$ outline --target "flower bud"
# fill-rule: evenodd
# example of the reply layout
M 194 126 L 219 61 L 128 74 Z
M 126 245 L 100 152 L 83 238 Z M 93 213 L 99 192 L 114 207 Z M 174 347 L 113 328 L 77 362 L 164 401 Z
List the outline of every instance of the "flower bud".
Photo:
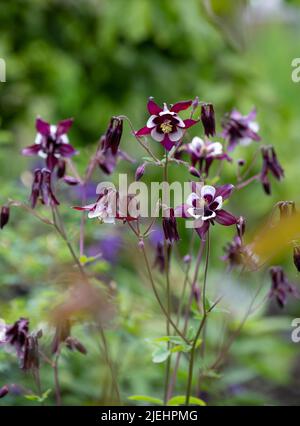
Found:
M 138 245 L 139 249 L 143 249 L 144 247 L 144 242 L 141 238 L 141 240 L 139 240 Z
M 65 176 L 64 177 L 64 182 L 71 186 L 74 186 L 79 184 L 79 183 L 78 179 L 75 178 L 71 176 L 67 175 Z
M 190 167 L 189 169 L 189 173 L 194 176 L 200 178 L 201 176 L 200 172 L 194 167 Z
M 105 149 L 111 149 L 111 153 L 115 156 L 117 154 L 123 130 L 123 121 L 120 119 L 116 117 L 112 117 L 108 128 L 106 132 L 105 137 L 104 145 Z
M 191 261 L 191 256 L 188 254 L 183 257 L 183 261 L 185 264 L 189 264 Z
M 9 220 L 10 210 L 8 206 L 2 206 L 0 216 L 0 228 L 3 229 L 6 224 L 7 224 Z
M 204 129 L 205 135 L 209 137 L 210 136 L 214 136 L 215 134 L 215 121 L 214 108 L 212 104 L 203 104 L 201 108 L 201 119 Z
M 135 180 L 138 181 L 143 177 L 145 171 L 146 165 L 144 162 L 143 164 L 138 167 L 135 174 Z
M 162 222 L 164 234 L 166 241 L 170 243 L 171 244 L 174 242 L 179 240 L 179 237 L 177 229 L 177 224 L 176 219 L 174 215 L 174 211 L 171 207 L 170 212 L 170 216 L 168 217 L 164 217 Z
M 237 221 L 236 225 L 237 231 L 238 236 L 242 239 L 243 236 L 245 232 L 245 225 L 246 227 L 245 218 L 241 216 L 237 219 Z
M 245 160 L 243 159 L 239 159 L 238 158 L 237 163 L 239 167 L 243 167 L 245 164 Z
M 0 390 L 0 398 L 2 398 L 6 396 L 9 392 L 9 389 L 7 385 L 5 385 L 1 387 Z
M 65 175 L 66 168 L 66 164 L 65 160 L 61 159 L 59 159 L 57 167 L 57 178 L 59 178 L 59 179 L 64 177 Z
M 77 339 L 73 337 L 69 336 L 66 340 L 65 342 L 68 349 L 74 351 L 72 350 L 76 350 L 81 353 L 85 355 L 87 354 L 87 350 L 83 344 Z

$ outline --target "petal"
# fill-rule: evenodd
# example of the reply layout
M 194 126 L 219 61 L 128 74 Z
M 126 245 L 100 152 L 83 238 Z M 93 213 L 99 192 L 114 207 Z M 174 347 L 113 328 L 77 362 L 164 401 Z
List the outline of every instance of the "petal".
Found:
M 76 152 L 76 151 L 73 147 L 73 146 L 69 144 L 64 143 L 59 145 L 57 151 L 64 157 L 69 157 L 73 156 Z
M 208 201 L 212 201 L 213 200 L 215 196 L 216 190 L 213 186 L 208 185 L 204 185 L 201 189 L 201 198 L 205 198 L 209 197 L 211 199 Z
M 157 105 L 152 99 L 153 98 L 149 98 L 147 105 L 148 110 L 151 115 L 158 115 L 162 110 L 162 108 Z
M 52 171 L 56 165 L 58 161 L 56 157 L 53 155 L 51 154 L 47 156 L 46 161 L 46 165 L 48 169 Z
M 70 119 L 66 119 L 59 122 L 57 126 L 56 132 L 56 136 L 58 137 L 62 135 L 67 133 L 72 125 L 74 120 L 73 118 L 68 118 Z
M 223 201 L 222 196 L 217 196 L 210 205 L 209 208 L 213 210 L 220 210 L 222 207 Z
M 45 136 L 49 136 L 50 132 L 50 124 L 40 118 L 37 118 L 36 121 L 36 130 L 40 133 Z
M 177 113 L 183 110 L 185 110 L 191 106 L 192 102 L 192 100 L 188 101 L 183 101 L 176 103 L 171 107 L 170 111 L 173 112 Z
M 169 151 L 173 148 L 174 144 L 175 143 L 171 141 L 167 135 L 166 134 L 164 138 L 161 142 L 161 143 L 167 151 Z
M 215 220 L 220 224 L 225 226 L 229 226 L 237 223 L 237 218 L 230 213 L 226 211 L 221 209 L 216 212 L 216 216 Z
M 183 204 L 179 206 L 178 206 L 174 209 L 174 213 L 175 217 L 185 218 L 189 218 L 191 217 L 188 213 L 188 211 L 191 207 L 191 205 L 187 204 Z
M 187 119 L 185 120 L 183 120 L 186 129 L 189 128 L 194 125 L 198 123 L 199 120 Z
M 173 132 L 168 135 L 170 140 L 173 142 L 177 141 L 181 139 L 183 135 L 183 130 L 179 127 L 177 127 L 176 131 Z
M 205 237 L 210 225 L 210 222 L 208 221 L 204 221 L 202 226 L 198 228 L 196 228 L 196 231 L 202 240 L 205 240 Z
M 95 207 L 95 204 L 88 204 L 90 205 L 80 206 L 72 206 L 72 210 L 73 209 L 81 211 L 89 211 Z
M 159 142 L 162 142 L 165 136 L 165 134 L 163 133 L 159 133 L 156 128 L 157 127 L 154 127 L 151 132 L 151 135 L 153 139 Z
M 191 193 L 188 197 L 186 201 L 186 204 L 190 206 L 193 206 L 193 202 L 196 200 L 199 200 L 200 198 L 197 194 L 193 192 L 194 193 Z
M 146 126 L 140 129 L 136 132 L 135 131 L 135 135 L 139 137 L 142 136 L 150 134 L 151 130 L 151 129 Z
M 190 142 L 189 147 L 193 149 L 194 150 L 199 150 L 203 147 L 204 143 L 204 142 L 201 138 L 196 136 L 196 137 L 193 138 L 191 144 Z
M 216 197 L 221 196 L 223 200 L 229 198 L 234 188 L 234 185 L 230 184 L 227 184 L 217 187 L 216 192 Z
M 27 147 L 26 147 L 22 150 L 22 154 L 26 156 L 30 156 L 37 155 L 40 149 L 40 145 L 36 144 L 34 144 Z
M 220 155 L 223 153 L 223 147 L 221 143 L 219 142 L 215 142 L 213 143 L 212 143 L 208 146 L 209 150 L 209 155 L 215 156 Z
M 146 124 L 147 127 L 151 129 L 152 128 L 156 126 L 156 123 L 154 121 L 157 117 L 157 115 L 151 115 L 148 120 Z

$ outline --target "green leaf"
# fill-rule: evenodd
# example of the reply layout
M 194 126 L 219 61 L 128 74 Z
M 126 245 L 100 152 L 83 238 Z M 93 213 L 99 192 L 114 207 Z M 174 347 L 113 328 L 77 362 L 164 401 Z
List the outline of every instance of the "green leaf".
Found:
M 152 354 L 152 361 L 155 363 L 161 363 L 167 360 L 170 355 L 170 350 L 168 349 L 166 345 L 163 345 L 154 350 Z
M 184 395 L 180 396 L 176 396 L 167 401 L 167 405 L 170 406 L 174 406 L 185 405 L 186 400 L 186 396 Z M 189 403 L 193 405 L 206 406 L 206 403 L 202 400 L 198 398 L 194 397 L 190 397 L 189 399 Z
M 37 395 L 33 394 L 24 395 L 24 396 L 27 400 L 36 401 L 41 403 L 45 401 L 48 397 L 51 392 L 51 389 L 48 389 L 43 393 L 41 397 Z
M 127 398 L 130 400 L 137 401 L 147 402 L 151 403 L 155 405 L 163 405 L 163 401 L 157 398 L 149 396 L 139 395 L 133 395 Z

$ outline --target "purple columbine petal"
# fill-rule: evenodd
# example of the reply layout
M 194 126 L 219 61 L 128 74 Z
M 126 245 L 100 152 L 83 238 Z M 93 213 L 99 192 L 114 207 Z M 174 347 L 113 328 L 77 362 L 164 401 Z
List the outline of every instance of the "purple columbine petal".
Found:
M 173 112 L 177 113 L 183 110 L 185 110 L 191 106 L 192 102 L 192 100 L 188 100 L 190 101 L 183 101 L 175 103 L 171 108 L 170 111 Z
M 161 143 L 164 147 L 166 150 L 170 151 L 173 147 L 175 145 L 174 142 L 171 141 L 167 135 L 166 135 L 162 141 Z
M 237 218 L 230 213 L 222 209 L 220 210 L 218 210 L 214 213 L 216 213 L 215 221 L 222 225 L 227 226 L 229 226 L 237 223 Z
M 174 209 L 174 213 L 175 217 L 186 218 L 191 218 L 192 216 L 188 213 L 188 209 L 189 209 L 192 207 L 188 204 L 184 203 L 184 204 L 178 206 Z
M 37 118 L 36 121 L 36 130 L 40 133 L 45 136 L 49 136 L 50 134 L 50 124 L 40 118 Z
M 37 155 L 41 148 L 42 147 L 38 144 L 34 144 L 27 147 L 26 147 L 22 150 L 22 154 L 25 156 L 32 156 Z
M 46 167 L 51 171 L 52 171 L 58 162 L 58 159 L 53 155 L 51 154 L 47 156 L 46 161 Z
M 57 151 L 64 157 L 69 157 L 73 156 L 76 152 L 76 151 L 73 147 L 73 146 L 67 143 L 63 143 L 58 146 Z
M 150 115 L 158 115 L 162 110 L 162 108 L 157 105 L 152 99 L 153 98 L 150 98 L 147 104 L 148 112 L 149 110 Z
M 234 188 L 234 185 L 230 184 L 226 184 L 221 186 L 220 186 L 216 189 L 216 193 L 215 196 L 222 196 L 223 200 L 229 198 Z
M 198 228 L 195 229 L 198 234 L 202 240 L 204 240 L 207 232 L 209 228 L 210 224 L 209 221 L 204 221 L 202 226 Z
M 185 128 L 186 129 L 191 127 L 199 122 L 199 120 L 187 119 L 185 120 L 183 120 L 183 121 L 185 125 L 184 129 Z
M 135 131 L 135 135 L 139 137 L 142 136 L 147 135 L 151 133 L 151 129 L 146 126 L 140 129 L 136 132 Z
M 59 122 L 57 126 L 56 135 L 58 137 L 62 135 L 67 133 L 72 125 L 74 120 L 73 118 L 68 118 L 70 119 L 66 119 Z

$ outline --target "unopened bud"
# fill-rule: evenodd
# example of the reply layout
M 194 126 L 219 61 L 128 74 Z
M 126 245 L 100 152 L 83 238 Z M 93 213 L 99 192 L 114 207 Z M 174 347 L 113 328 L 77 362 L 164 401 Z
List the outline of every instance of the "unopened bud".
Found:
M 201 176 L 200 172 L 194 167 L 190 167 L 189 169 L 189 173 L 194 176 L 200 178 Z
M 245 232 L 245 225 L 246 227 L 245 218 L 241 216 L 240 216 L 237 221 L 236 225 L 238 236 L 242 239 L 243 236 Z
M 10 210 L 8 206 L 2 206 L 0 216 L 0 228 L 3 229 L 6 224 L 7 224 L 9 220 Z
M 294 247 L 293 256 L 294 264 L 297 270 L 300 272 L 300 246 L 298 245 Z
M 137 169 L 135 175 L 135 180 L 138 181 L 142 178 L 145 172 L 146 164 L 144 163 L 140 165 Z
M 0 388 L 0 398 L 2 398 L 6 396 L 9 392 L 9 389 L 7 385 L 4 385 L 4 386 Z
M 209 137 L 210 136 L 214 136 L 215 134 L 215 119 L 214 108 L 212 104 L 203 104 L 201 108 L 201 119 L 204 129 L 205 135 Z

